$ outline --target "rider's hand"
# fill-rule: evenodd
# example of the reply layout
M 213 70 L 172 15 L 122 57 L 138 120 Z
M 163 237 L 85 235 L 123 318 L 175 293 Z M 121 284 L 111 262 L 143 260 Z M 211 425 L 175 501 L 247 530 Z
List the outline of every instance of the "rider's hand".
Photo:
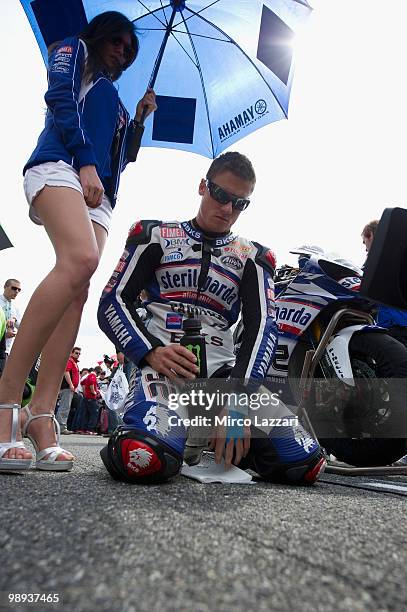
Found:
M 104 191 L 103 185 L 100 180 L 94 165 L 87 165 L 80 168 L 79 175 L 85 201 L 89 208 L 97 208 L 102 202 Z
M 153 112 L 157 109 L 156 98 L 155 91 L 149 87 L 143 97 L 138 103 L 136 109 L 135 120 L 140 121 L 142 116 L 144 107 L 146 107 L 146 113 L 145 117 L 147 117 Z
M 199 372 L 199 368 L 196 364 L 196 358 L 191 351 L 178 344 L 170 344 L 164 347 L 157 347 L 145 356 L 145 361 L 155 370 L 159 373 L 164 375 L 171 379 L 178 377 L 193 379 Z
M 220 464 L 223 456 L 225 463 L 225 469 L 229 469 L 232 464 L 234 454 L 234 465 L 239 465 L 240 461 L 246 456 L 250 448 L 250 438 L 251 434 L 249 426 L 245 425 L 241 427 L 236 426 L 231 428 L 221 424 L 218 424 L 213 435 L 209 441 L 209 449 L 215 451 L 215 463 Z M 236 412 L 230 413 L 225 409 L 220 412 L 219 418 L 229 415 L 230 418 L 239 418 L 244 419 L 244 415 Z M 239 434 L 236 430 L 240 430 Z

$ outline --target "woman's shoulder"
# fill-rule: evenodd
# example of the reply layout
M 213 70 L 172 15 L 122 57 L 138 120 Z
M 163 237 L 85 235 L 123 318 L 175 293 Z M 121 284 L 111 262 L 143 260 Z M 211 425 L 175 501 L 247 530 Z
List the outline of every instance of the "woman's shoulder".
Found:
M 83 40 L 78 37 L 80 36 L 71 36 L 54 42 L 48 46 L 48 53 L 49 55 L 55 51 L 68 53 L 73 51 L 78 45 L 82 44 L 85 50 L 86 49 L 86 45 Z
M 66 64 L 82 50 L 86 60 L 87 52 L 87 48 L 85 43 L 77 36 L 71 36 L 55 42 L 48 46 L 48 55 L 50 63 Z

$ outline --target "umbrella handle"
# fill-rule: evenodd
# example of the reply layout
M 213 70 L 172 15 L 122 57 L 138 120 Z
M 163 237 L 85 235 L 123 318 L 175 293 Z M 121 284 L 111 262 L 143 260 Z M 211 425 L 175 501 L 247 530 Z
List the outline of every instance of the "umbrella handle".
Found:
M 140 122 L 134 120 L 132 132 L 130 136 L 127 148 L 126 157 L 129 162 L 135 162 L 140 148 L 142 136 L 144 131 L 144 125 Z

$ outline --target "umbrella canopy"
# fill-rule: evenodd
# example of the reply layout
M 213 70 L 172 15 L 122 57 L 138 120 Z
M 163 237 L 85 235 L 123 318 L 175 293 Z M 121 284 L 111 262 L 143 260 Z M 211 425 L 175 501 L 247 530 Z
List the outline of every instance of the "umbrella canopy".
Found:
M 136 61 L 123 75 L 118 83 L 121 98 L 131 113 L 149 84 L 154 86 L 157 96 L 158 109 L 146 123 L 142 145 L 182 149 L 212 158 L 248 134 L 270 123 L 287 117 L 293 73 L 293 39 L 296 31 L 311 11 L 307 0 L 21 0 L 41 50 L 45 63 L 47 59 L 47 45 L 81 31 L 88 21 L 101 12 L 111 10 L 118 10 L 135 22 L 140 42 L 140 51 Z

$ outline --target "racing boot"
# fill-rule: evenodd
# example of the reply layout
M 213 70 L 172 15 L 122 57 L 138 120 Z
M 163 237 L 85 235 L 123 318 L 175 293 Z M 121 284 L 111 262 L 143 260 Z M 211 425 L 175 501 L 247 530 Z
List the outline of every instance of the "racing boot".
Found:
M 257 428 L 252 427 L 251 443 L 248 455 L 240 462 L 238 467 L 242 469 L 250 469 L 256 472 L 264 479 L 272 482 L 285 484 L 310 485 L 316 482 L 323 472 L 326 466 L 326 459 L 323 451 L 319 445 L 300 424 L 293 427 L 274 427 L 268 434 Z

